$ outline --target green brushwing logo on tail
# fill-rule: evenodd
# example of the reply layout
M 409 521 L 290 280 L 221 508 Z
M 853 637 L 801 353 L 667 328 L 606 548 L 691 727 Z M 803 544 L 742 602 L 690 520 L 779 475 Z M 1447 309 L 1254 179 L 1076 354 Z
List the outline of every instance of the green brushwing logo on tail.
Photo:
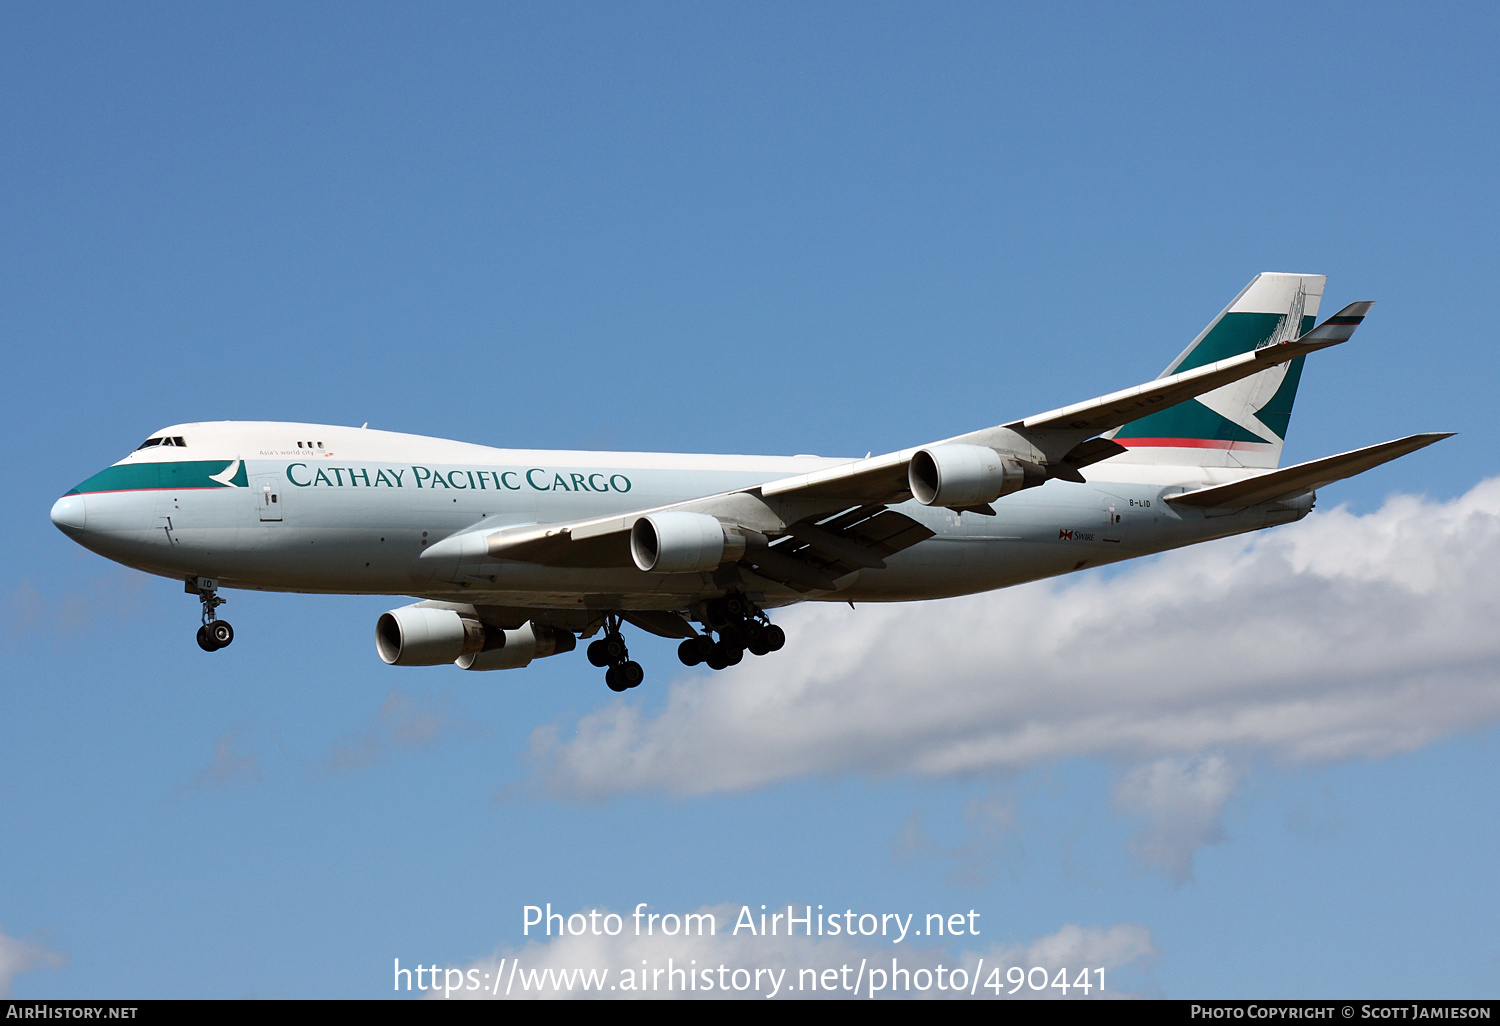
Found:
M 214 460 L 125 464 L 110 467 L 86 480 L 66 494 L 79 494 L 149 490 L 239 488 L 249 486 L 243 460 Z
M 1210 394 L 1149 415 L 1120 428 L 1113 438 L 1125 446 L 1165 446 L 1235 448 L 1238 443 L 1272 445 L 1285 438 L 1305 358 L 1301 357 L 1263 373 L 1280 378 L 1265 377 L 1252 392 L 1235 398 L 1245 402 L 1237 409 L 1224 409 Z M 1175 374 L 1303 335 L 1314 326 L 1315 316 L 1302 314 L 1306 296 L 1299 291 L 1289 313 L 1230 312 L 1223 315 L 1196 345 L 1165 373 Z M 1263 427 L 1274 435 L 1274 439 L 1254 428 Z M 1258 395 L 1273 385 L 1274 389 L 1269 396 Z

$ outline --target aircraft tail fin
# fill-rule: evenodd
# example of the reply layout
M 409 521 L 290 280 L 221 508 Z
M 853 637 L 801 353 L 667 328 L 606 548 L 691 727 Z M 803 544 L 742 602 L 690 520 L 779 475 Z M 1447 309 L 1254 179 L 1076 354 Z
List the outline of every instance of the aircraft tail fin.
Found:
M 1304 361 L 1301 357 L 1124 425 L 1108 436 L 1129 451 L 1114 458 L 1116 462 L 1257 468 L 1270 469 L 1278 466 Z M 1168 376 L 1280 342 L 1301 338 L 1314 327 L 1327 276 L 1306 274 L 1259 273 L 1160 375 Z M 1351 306 L 1316 329 L 1335 341 L 1346 339 L 1371 304 L 1362 303 Z

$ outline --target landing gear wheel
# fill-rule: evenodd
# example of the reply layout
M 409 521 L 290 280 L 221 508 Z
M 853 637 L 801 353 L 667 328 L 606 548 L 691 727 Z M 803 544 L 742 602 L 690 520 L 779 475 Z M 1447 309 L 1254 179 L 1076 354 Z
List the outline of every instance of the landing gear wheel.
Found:
M 589 644 L 586 650 L 587 658 L 592 665 L 602 668 L 610 665 L 610 658 L 605 646 L 605 639 L 600 639 Z
M 679 645 L 678 652 L 679 658 L 686 666 L 695 666 L 708 660 L 714 649 L 714 640 L 707 634 L 700 634 L 684 641 Z
M 626 643 L 620 631 L 621 618 L 618 614 L 610 613 L 605 617 L 605 632 L 602 637 L 589 645 L 587 652 L 590 662 L 597 666 L 608 666 L 605 676 L 607 687 L 618 693 L 639 685 L 644 677 L 644 671 L 638 663 L 630 660 Z
M 773 652 L 781 650 L 785 646 L 786 638 L 784 630 L 777 625 L 771 623 L 766 630 L 766 642 L 768 651 Z
M 742 660 L 744 650 L 738 645 L 726 639 L 722 639 L 715 644 L 713 654 L 706 660 L 713 669 L 723 669 L 736 664 Z
M 753 655 L 758 656 L 762 656 L 768 654 L 770 650 L 768 639 L 762 634 L 749 640 L 746 646 L 747 650 Z
M 217 619 L 216 609 L 228 601 L 217 594 L 218 583 L 216 579 L 194 576 L 186 578 L 185 585 L 186 593 L 196 595 L 200 601 L 202 609 L 202 624 L 196 635 L 197 644 L 205 651 L 210 652 L 226 647 L 233 641 L 234 633 L 229 623 Z

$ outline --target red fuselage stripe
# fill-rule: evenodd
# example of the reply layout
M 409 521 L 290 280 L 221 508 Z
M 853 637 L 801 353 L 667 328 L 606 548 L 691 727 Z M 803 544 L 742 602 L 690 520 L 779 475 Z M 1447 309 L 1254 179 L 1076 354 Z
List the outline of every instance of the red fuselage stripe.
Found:
M 1116 438 L 1115 441 L 1128 448 L 1139 447 L 1172 447 L 1218 449 L 1253 449 L 1263 446 L 1268 446 L 1272 443 L 1232 441 L 1213 439 L 1173 438 Z

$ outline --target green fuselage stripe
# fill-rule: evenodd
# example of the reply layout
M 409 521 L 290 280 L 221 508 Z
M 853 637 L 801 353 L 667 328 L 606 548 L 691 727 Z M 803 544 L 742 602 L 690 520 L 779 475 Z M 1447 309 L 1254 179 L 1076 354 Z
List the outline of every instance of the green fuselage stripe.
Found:
M 221 474 L 231 466 L 234 461 L 213 460 L 205 461 L 161 462 L 116 465 L 101 471 L 75 487 L 67 494 L 85 494 L 128 491 L 219 488 L 232 486 L 246 487 L 248 483 L 244 464 L 240 465 L 230 485 L 213 479 L 213 475 Z

